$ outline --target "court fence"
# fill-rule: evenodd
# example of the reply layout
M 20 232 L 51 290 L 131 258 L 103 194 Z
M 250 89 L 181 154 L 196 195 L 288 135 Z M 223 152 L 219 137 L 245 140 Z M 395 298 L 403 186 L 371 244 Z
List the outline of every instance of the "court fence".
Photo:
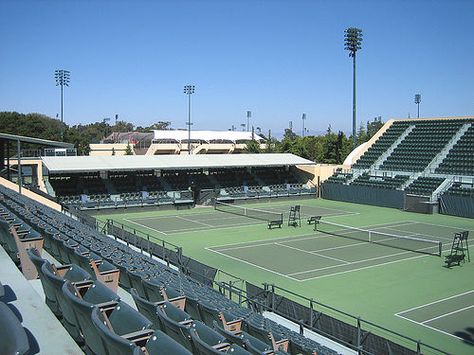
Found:
M 405 205 L 405 192 L 400 190 L 363 186 L 343 185 L 343 184 L 328 182 L 324 182 L 321 186 L 321 197 L 325 199 L 355 203 L 364 204 L 401 209 L 403 209 Z
M 470 218 L 474 218 L 474 199 L 470 196 L 460 196 L 452 194 L 443 194 L 440 198 L 440 213 L 450 215 L 463 217 Z
M 303 330 L 308 329 L 358 352 L 360 354 L 399 354 L 404 355 L 427 354 L 447 354 L 446 352 L 406 336 L 327 305 L 272 284 L 264 283 L 260 287 L 247 282 L 246 289 L 241 291 L 245 296 L 249 307 L 259 312 L 268 311 L 281 316 L 299 325 L 301 334 L 305 334 Z M 397 343 L 388 339 L 397 339 Z
M 168 266 L 171 264 L 178 268 L 181 272 L 206 285 L 212 286 L 217 270 L 194 259 L 182 254 L 182 248 L 164 240 L 154 237 L 111 219 L 109 219 L 101 229 L 107 234 L 126 242 L 128 246 L 132 245 L 137 248 L 139 248 L 141 253 L 146 252 L 150 257 L 154 256 L 166 262 Z
M 448 354 L 448 353 L 424 343 L 381 326 L 319 302 L 270 283 L 262 283 L 263 288 L 222 270 L 216 269 L 184 255 L 181 247 L 142 232 L 111 219 L 103 222 L 77 209 L 71 209 L 68 211 L 81 221 L 103 233 L 107 234 L 139 249 L 141 253 L 147 253 L 150 257 L 154 256 L 169 264 L 179 267 L 180 271 L 203 284 L 217 289 L 223 295 L 244 307 L 249 308 L 260 313 L 271 312 L 287 319 L 298 325 L 300 334 L 304 336 L 307 329 L 337 342 L 363 355 L 382 354 L 416 355 L 427 354 Z M 397 339 L 397 342 L 388 339 Z

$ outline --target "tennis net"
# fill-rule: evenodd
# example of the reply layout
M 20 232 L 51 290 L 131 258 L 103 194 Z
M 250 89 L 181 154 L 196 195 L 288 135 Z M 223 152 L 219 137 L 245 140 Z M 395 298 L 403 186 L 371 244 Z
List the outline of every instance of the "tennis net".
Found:
M 268 222 L 279 221 L 283 224 L 283 213 L 281 213 L 252 208 L 245 207 L 226 203 L 217 201 L 215 203 L 215 210 L 242 216 L 259 220 L 267 221 Z
M 442 241 L 428 239 L 415 236 L 402 235 L 382 232 L 373 230 L 364 229 L 327 221 L 321 219 L 314 229 L 327 234 L 328 234 L 381 245 L 414 252 L 438 256 L 441 256 L 442 248 Z

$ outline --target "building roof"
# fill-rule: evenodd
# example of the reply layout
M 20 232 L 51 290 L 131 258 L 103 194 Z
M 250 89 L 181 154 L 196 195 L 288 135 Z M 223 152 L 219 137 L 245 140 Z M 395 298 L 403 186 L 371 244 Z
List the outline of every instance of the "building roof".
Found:
M 0 140 L 4 140 L 19 141 L 23 143 L 29 143 L 48 146 L 54 147 L 67 148 L 74 148 L 74 144 L 55 141 L 37 138 L 17 135 L 4 133 L 0 133 Z
M 257 134 L 251 132 L 233 131 L 191 131 L 191 140 L 198 140 L 207 142 L 214 141 L 230 141 L 235 143 L 237 141 L 244 141 L 255 140 L 260 142 L 265 140 Z M 188 141 L 188 131 L 184 130 L 154 130 L 154 140 L 174 140 L 178 142 L 184 141 Z
M 257 167 L 269 167 L 303 165 L 311 165 L 316 163 L 292 154 L 271 154 L 216 154 L 194 155 L 173 155 L 139 156 L 135 155 L 129 156 L 85 156 L 63 157 L 42 157 L 43 163 L 50 173 L 81 173 L 103 171 L 122 171 L 153 170 L 158 169 L 162 170 L 228 168 Z

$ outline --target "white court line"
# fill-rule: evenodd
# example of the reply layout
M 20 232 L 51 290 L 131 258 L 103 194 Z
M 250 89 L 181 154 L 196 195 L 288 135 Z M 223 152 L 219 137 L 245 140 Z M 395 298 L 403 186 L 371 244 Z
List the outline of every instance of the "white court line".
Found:
M 166 233 L 156 229 L 139 223 L 134 221 L 130 220 L 124 218 L 123 220 L 133 224 L 135 224 L 141 227 L 157 232 L 164 235 L 169 235 Z
M 207 223 L 193 220 L 183 217 L 179 216 L 176 216 L 176 218 L 186 221 L 194 223 L 200 224 L 204 226 L 211 227 L 211 228 L 215 226 L 208 224 Z
M 302 282 L 307 281 L 314 280 L 331 276 L 337 276 L 339 275 L 357 271 L 374 268 L 400 262 L 404 262 L 410 260 L 412 260 L 424 257 L 433 257 L 429 255 L 418 255 L 420 256 L 415 256 L 413 257 L 400 259 L 375 265 L 368 266 L 355 269 L 348 270 L 334 273 L 312 277 L 300 280 L 298 280 Z
M 285 239 L 289 239 L 289 241 L 295 241 L 316 239 L 326 237 L 330 238 L 335 236 L 329 236 L 326 234 L 319 231 L 314 231 L 311 233 L 306 233 L 298 235 L 293 235 L 270 239 L 268 239 L 268 243 L 273 243 L 273 241 Z M 209 248 L 218 248 L 245 244 L 246 243 L 258 242 L 259 240 L 254 241 L 244 242 L 238 242 L 222 244 L 210 246 Z M 401 225 L 406 224 L 405 220 L 400 222 L 391 222 L 378 224 L 359 227 L 357 228 L 364 228 L 375 227 L 386 226 L 387 224 L 394 225 Z M 300 237 L 308 237 L 303 239 L 297 239 Z
M 318 256 L 332 260 L 337 261 L 344 264 L 350 264 L 350 262 L 340 259 L 328 256 L 322 255 L 315 253 L 307 251 L 297 248 L 289 246 L 279 243 L 275 243 L 273 244 L 277 245 L 295 250 L 313 255 Z
M 405 313 L 418 309 L 422 308 L 448 300 L 459 297 L 463 296 L 470 293 L 474 293 L 474 289 L 461 293 L 457 294 L 447 297 L 441 299 L 425 304 L 415 307 L 405 310 L 399 312 L 394 315 L 399 315 Z
M 392 254 L 369 258 L 364 259 L 351 262 L 348 262 L 348 264 L 356 264 L 363 263 L 369 261 L 387 258 L 400 255 L 412 253 L 411 251 L 405 251 L 401 252 Z M 333 268 L 341 267 L 343 265 L 337 265 L 333 266 L 329 266 L 321 268 L 304 271 L 296 273 L 288 274 L 291 275 L 301 274 L 314 272 L 328 269 Z M 406 260 L 404 259 L 403 259 L 401 260 Z
M 230 258 L 239 262 L 243 262 L 244 263 L 263 270 L 272 273 L 276 274 L 280 276 L 288 278 L 294 281 L 300 282 L 301 281 L 285 274 L 280 273 L 276 271 L 272 270 L 266 268 L 239 258 L 234 257 L 208 248 L 204 248 L 207 250 L 215 253 L 225 257 Z
M 453 230 L 453 234 L 455 232 L 465 231 L 463 230 L 469 230 L 474 231 L 474 229 L 471 228 L 473 227 L 462 228 L 440 224 L 430 223 L 414 221 L 409 221 L 415 224 L 421 224 L 431 226 L 436 226 L 448 228 Z M 448 237 L 446 237 L 446 240 L 448 240 L 452 241 L 452 236 Z M 438 238 L 443 238 L 444 240 L 444 237 L 440 237 Z
M 240 223 L 238 224 L 234 224 L 230 225 L 228 224 L 224 227 L 222 227 L 216 226 L 212 228 L 206 227 L 207 228 L 201 227 L 196 228 L 178 229 L 168 230 L 168 234 L 185 234 L 196 233 L 200 233 L 203 231 L 211 230 L 212 231 L 226 229 L 233 229 L 236 227 L 254 227 L 260 224 L 261 223 Z
M 269 241 L 260 243 L 250 242 L 246 242 L 249 243 L 253 243 L 255 244 L 250 244 L 242 245 L 240 245 L 245 243 L 241 243 L 243 242 L 233 244 L 229 244 L 229 246 L 232 245 L 238 245 L 232 247 L 226 248 L 215 247 L 213 246 L 208 248 L 212 248 L 210 249 L 216 248 L 216 250 L 221 251 L 235 250 L 255 247 L 273 245 L 273 244 L 277 244 L 279 243 L 274 241 L 276 241 L 291 238 L 287 236 L 283 237 L 271 239 Z M 307 236 L 309 237 L 305 238 L 297 239 L 297 241 L 302 241 L 315 239 L 332 238 L 332 236 L 326 235 L 309 236 L 307 235 L 309 234 L 305 234 L 300 236 Z M 292 240 L 285 240 L 282 242 L 289 241 L 294 241 Z
M 430 329 L 436 332 L 438 332 L 451 337 L 458 339 L 462 341 L 464 341 L 466 340 L 462 338 L 455 335 L 442 330 L 425 324 L 420 323 L 411 319 L 405 317 L 398 314 L 394 314 L 398 317 L 411 322 L 417 325 L 421 325 L 422 326 Z
M 219 251 L 224 251 L 238 249 L 244 249 L 249 247 L 270 245 L 274 243 L 279 240 L 285 242 L 296 242 L 310 240 L 315 239 L 334 238 L 334 236 L 318 231 L 314 231 L 314 233 L 310 234 L 307 233 L 299 235 L 281 237 L 277 238 L 269 239 L 268 241 L 260 243 L 255 243 L 259 241 L 239 242 L 231 243 L 214 246 L 208 248 L 215 248 Z M 369 241 L 365 241 L 357 244 L 367 244 Z M 322 250 L 316 250 L 312 252 L 317 252 Z M 231 246 L 228 248 L 220 248 L 222 247 L 226 247 Z M 245 244 L 247 243 L 253 243 L 255 244 Z
M 469 305 L 471 306 L 464 307 L 460 309 L 454 311 L 448 312 L 439 316 L 431 318 L 432 319 L 425 320 L 420 323 L 423 324 L 423 325 L 432 321 L 449 316 L 450 315 L 458 313 L 474 307 L 474 305 Z

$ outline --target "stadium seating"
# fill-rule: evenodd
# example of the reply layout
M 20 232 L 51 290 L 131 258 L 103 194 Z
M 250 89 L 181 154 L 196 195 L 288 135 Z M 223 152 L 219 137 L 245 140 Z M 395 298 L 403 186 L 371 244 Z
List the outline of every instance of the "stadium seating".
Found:
M 106 354 L 106 351 L 98 334 L 91 322 L 91 315 L 93 310 L 96 305 L 101 304 L 116 305 L 119 301 L 119 296 L 98 281 L 88 283 L 77 286 L 68 281 L 63 285 L 62 290 L 66 300 L 74 313 L 79 327 L 84 338 L 87 348 L 95 354 Z
M 470 186 L 474 181 L 474 118 L 454 118 L 452 119 L 438 119 L 402 120 L 394 121 L 391 125 L 367 150 L 356 162 L 350 172 L 337 171 L 322 184 L 322 197 L 337 200 L 364 203 L 397 208 L 406 208 L 406 201 L 402 194 L 417 195 L 429 200 L 430 204 L 417 210 L 437 211 L 436 202 L 441 196 L 445 196 L 440 212 L 454 215 L 471 216 L 474 211 L 474 204 L 467 201 L 462 202 L 453 198 L 445 199 L 449 195 L 471 197 Z M 386 199 L 382 198 L 380 188 L 391 190 Z M 338 188 L 337 184 L 346 186 Z M 411 201 L 410 209 L 414 208 Z M 464 181 L 461 185 L 458 181 Z
M 470 183 L 454 182 L 450 188 L 444 193 L 449 194 L 460 196 L 470 197 L 474 197 L 474 184 Z
M 210 169 L 205 174 L 200 170 L 163 170 L 159 176 L 155 176 L 154 171 L 125 172 L 110 172 L 107 179 L 102 179 L 96 174 L 88 174 L 73 176 L 67 176 L 63 174 L 49 176 L 49 181 L 55 192 L 58 201 L 64 204 L 84 209 L 110 208 L 157 205 L 173 205 L 193 204 L 195 201 L 194 190 L 213 190 L 222 192 L 216 198 L 221 199 L 242 199 L 312 194 L 316 192 L 315 186 L 311 188 L 304 185 L 312 176 L 294 168 L 261 168 L 250 171 L 246 169 Z
M 200 334 L 200 328 L 206 329 L 212 327 L 218 311 L 224 314 L 227 319 L 242 319 L 246 322 L 257 322 L 260 328 L 289 340 L 290 346 L 299 349 L 304 349 L 304 353 L 310 353 L 315 350 L 322 354 L 333 354 L 334 352 L 303 336 L 273 322 L 247 308 L 242 307 L 224 296 L 217 291 L 194 280 L 138 252 L 59 212 L 50 209 L 12 191 L 0 186 L 0 195 L 5 198 L 2 203 L 23 216 L 27 216 L 26 221 L 42 231 L 49 231 L 43 234 L 46 240 L 45 248 L 63 258 L 74 262 L 74 258 L 85 252 L 93 253 L 121 270 L 132 270 L 123 274 L 128 276 L 119 280 L 127 280 L 129 288 L 138 282 L 138 276 L 142 277 L 143 288 L 140 292 L 144 295 L 156 298 L 151 302 L 163 300 L 156 312 L 159 321 L 154 324 L 162 324 L 166 333 L 190 351 L 194 351 L 189 331 L 192 326 Z M 87 348 L 97 354 L 105 353 L 103 342 L 91 321 L 92 310 L 99 304 L 108 303 L 115 306 L 121 301 L 117 295 L 97 280 L 92 280 L 85 282 L 73 283 L 67 280 L 61 287 L 65 301 L 71 308 Z M 155 280 L 153 287 L 148 287 L 151 280 Z M 173 303 L 185 309 L 184 310 L 174 307 Z M 40 268 L 45 269 L 45 262 Z M 203 319 L 210 324 L 203 324 Z M 149 321 L 150 327 L 154 323 Z M 120 331 L 114 328 L 121 336 Z
M 133 353 L 133 351 L 127 353 L 126 349 L 133 346 L 132 339 L 137 341 L 149 338 L 153 332 L 151 328 L 152 323 L 146 318 L 123 301 L 119 301 L 118 303 L 106 306 L 100 305 L 93 309 L 91 315 L 91 321 L 101 339 L 103 344 L 106 349 L 108 354 L 120 354 Z
M 432 177 L 420 177 L 413 182 L 404 190 L 410 194 L 430 196 L 446 178 Z
M 365 169 L 370 168 L 381 155 L 389 148 L 393 145 L 402 134 L 410 125 L 408 122 L 394 122 L 381 136 L 362 156 L 353 166 L 353 168 L 361 169 Z
M 438 173 L 474 176 L 474 125 L 471 125 L 466 132 L 457 143 L 449 152 L 445 159 L 444 159 L 436 170 L 436 173 Z
M 29 352 L 30 348 L 27 335 L 23 327 L 15 314 L 8 306 L 8 305 L 0 301 L 0 353 L 5 354 L 26 354 Z
M 394 150 L 383 163 L 380 168 L 381 170 L 404 171 L 423 171 L 427 166 L 446 145 L 463 125 L 464 121 L 458 120 L 447 120 L 434 123 L 431 121 L 417 121 L 414 128 Z
M 389 176 L 372 176 L 367 173 L 364 173 L 355 179 L 351 184 L 353 185 L 357 185 L 375 187 L 383 188 L 392 189 L 400 188 L 402 184 L 406 182 L 410 177 L 407 175 L 397 175 L 393 177 Z
M 202 329 L 198 332 L 196 328 L 190 328 L 190 334 L 194 347 L 196 353 L 200 355 L 210 355 L 226 353 L 240 355 L 238 354 L 246 355 L 246 354 L 250 355 L 250 353 L 239 346 L 235 344 L 230 344 L 226 342 L 226 338 L 210 328 L 206 328 Z

